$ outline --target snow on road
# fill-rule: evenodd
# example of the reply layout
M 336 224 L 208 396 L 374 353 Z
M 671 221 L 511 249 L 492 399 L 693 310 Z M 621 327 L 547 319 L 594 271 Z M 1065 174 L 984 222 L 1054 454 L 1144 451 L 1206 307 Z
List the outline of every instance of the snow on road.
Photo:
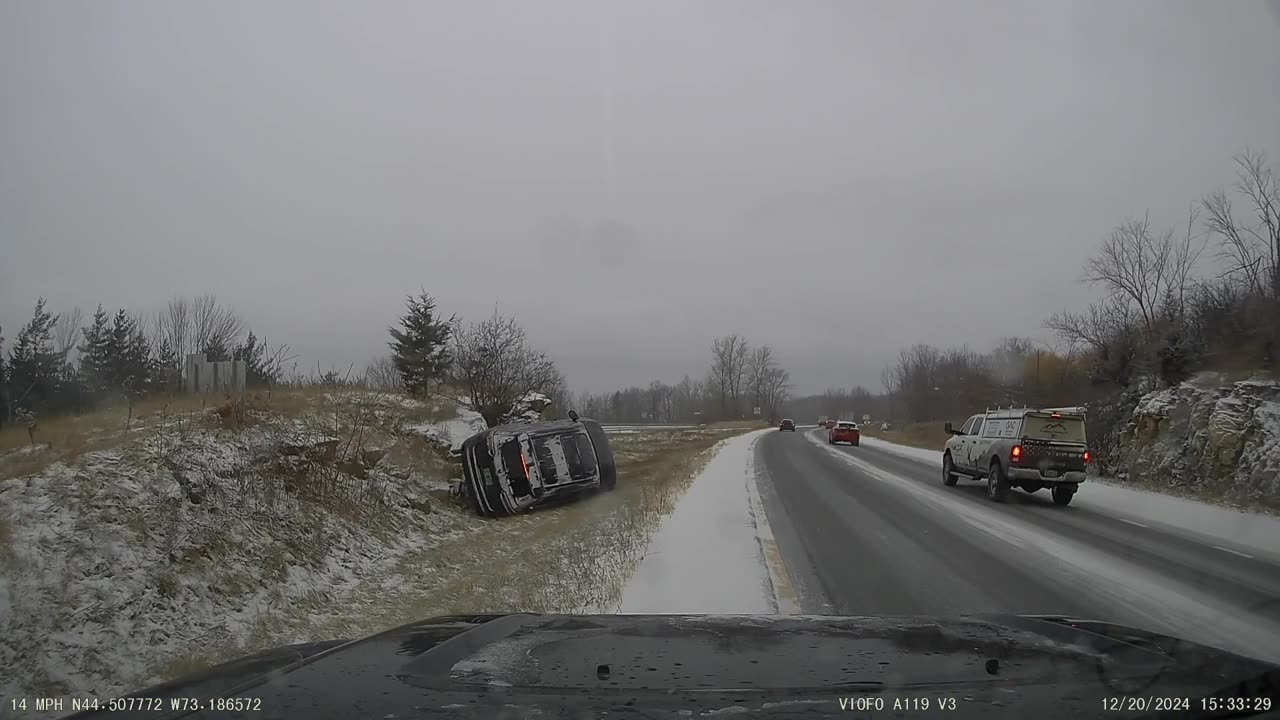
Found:
M 1038 552 L 1057 576 L 1074 578 L 1081 588 L 1088 587 L 1091 595 L 1115 607 L 1126 607 L 1137 614 L 1130 624 L 1273 662 L 1280 662 L 1280 625 L 1254 608 L 1243 610 L 1220 603 L 1206 588 L 1166 579 L 1153 569 L 1104 552 L 1037 524 L 1034 520 L 1006 513 L 993 502 L 990 507 L 953 502 L 940 482 L 935 486 L 922 484 L 879 467 L 853 453 L 843 452 L 810 434 L 809 441 L 869 476 L 912 494 L 923 507 L 967 525 L 974 531 L 1014 545 L 1022 552 Z M 1101 495 L 1117 488 L 1091 483 L 1080 491 L 1077 501 L 1089 490 L 1104 488 Z M 1201 505 L 1203 511 L 1219 510 L 1213 506 Z
M 642 562 L 625 587 L 618 613 L 641 613 L 773 614 L 779 611 L 757 530 L 757 513 L 753 510 L 754 474 L 754 444 L 767 429 L 724 440 L 714 449 L 716 453 L 651 539 Z M 768 523 L 760 512 L 761 523 Z
M 1161 493 L 1125 487 L 1110 479 L 1093 479 L 1081 486 L 1071 506 L 1123 519 L 1141 526 L 1152 523 L 1211 538 L 1227 551 L 1280 560 L 1280 518 L 1273 515 L 1241 511 L 1217 505 L 1185 499 Z M 862 441 L 864 445 L 934 465 L 941 469 L 941 451 L 906 446 L 863 435 Z
M 942 455 L 940 450 L 925 449 L 893 443 L 882 439 L 863 434 L 860 439 L 860 444 L 894 453 L 905 457 L 935 464 L 940 468 Z

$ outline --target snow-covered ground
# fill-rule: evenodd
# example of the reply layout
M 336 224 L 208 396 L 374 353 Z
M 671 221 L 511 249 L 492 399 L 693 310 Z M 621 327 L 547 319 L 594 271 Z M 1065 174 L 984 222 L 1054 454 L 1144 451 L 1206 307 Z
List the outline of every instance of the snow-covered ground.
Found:
M 753 500 L 755 477 L 754 444 L 767 430 L 761 430 L 722 441 L 716 449 L 716 453 L 651 539 L 642 562 L 625 587 L 619 613 L 774 614 L 780 610 L 760 539 L 761 535 L 770 540 L 766 519 Z
M 203 654 L 228 656 L 265 646 L 378 629 L 359 627 L 358 621 L 401 582 L 399 564 L 411 554 L 450 539 L 475 525 L 470 515 L 439 501 L 448 495 L 447 478 L 390 457 L 408 436 L 364 430 L 363 444 L 379 443 L 376 458 L 322 426 L 330 416 L 308 412 L 302 420 L 271 415 L 239 430 L 219 426 L 211 412 L 189 422 L 183 430 L 161 422 L 139 428 L 118 446 L 53 463 L 33 474 L 0 479 L 0 525 L 5 531 L 0 561 L 0 698 L 34 693 L 113 695 L 157 682 L 201 662 Z M 343 403 L 352 417 L 362 417 L 371 406 L 384 418 L 410 400 L 391 395 L 347 393 L 341 398 L 318 396 L 320 406 Z M 441 444 L 459 442 L 484 424 L 477 414 L 459 408 L 456 419 L 424 427 Z
M 486 426 L 481 416 L 465 407 L 357 390 L 278 396 L 274 404 L 250 406 L 243 416 L 223 407 L 138 419 L 131 432 L 73 455 L 50 446 L 22 447 L 0 457 L 0 469 L 32 468 L 0 474 L 0 707 L 12 696 L 118 695 L 264 648 L 337 637 L 358 637 L 422 617 L 453 612 L 614 612 L 627 575 L 636 567 L 659 518 L 649 495 L 612 493 L 492 523 L 450 499 L 449 478 L 461 468 L 445 463 L 444 452 Z M 721 432 L 651 427 L 614 438 L 618 463 L 648 461 L 658 449 L 697 450 L 697 467 Z M 745 509 L 748 452 L 730 452 L 738 464 L 736 496 Z M 688 473 L 651 484 L 658 494 L 687 486 Z M 46 465 L 26 462 L 47 452 Z M 767 608 L 763 599 L 742 609 Z
M 1246 512 L 1208 503 L 1194 501 L 1165 494 L 1121 486 L 1117 480 L 1102 478 L 1091 480 L 1082 486 L 1072 502 L 1073 506 L 1123 518 L 1139 524 L 1162 525 L 1203 536 L 1224 548 L 1254 556 L 1280 559 L 1280 517 L 1268 514 Z M 862 444 L 930 464 L 940 469 L 942 454 L 938 451 L 906 446 L 871 437 L 863 436 Z

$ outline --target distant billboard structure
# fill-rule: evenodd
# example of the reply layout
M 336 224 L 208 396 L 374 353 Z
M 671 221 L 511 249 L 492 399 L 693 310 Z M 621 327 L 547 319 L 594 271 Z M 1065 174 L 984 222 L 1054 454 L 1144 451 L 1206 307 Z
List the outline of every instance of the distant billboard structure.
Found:
M 223 392 L 244 392 L 246 381 L 246 362 L 242 360 L 208 361 L 206 353 L 192 353 L 185 358 L 183 372 L 184 388 L 187 393 L 200 394 Z

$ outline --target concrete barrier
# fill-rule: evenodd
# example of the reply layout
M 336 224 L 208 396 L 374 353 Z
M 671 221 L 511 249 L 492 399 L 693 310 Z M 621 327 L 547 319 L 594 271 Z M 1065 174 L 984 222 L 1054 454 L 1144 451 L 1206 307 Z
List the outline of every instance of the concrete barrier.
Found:
M 242 360 L 218 361 L 208 361 L 205 353 L 195 353 L 187 356 L 184 362 L 183 378 L 185 392 L 196 394 L 219 392 L 239 392 L 245 390 L 246 378 L 246 363 Z

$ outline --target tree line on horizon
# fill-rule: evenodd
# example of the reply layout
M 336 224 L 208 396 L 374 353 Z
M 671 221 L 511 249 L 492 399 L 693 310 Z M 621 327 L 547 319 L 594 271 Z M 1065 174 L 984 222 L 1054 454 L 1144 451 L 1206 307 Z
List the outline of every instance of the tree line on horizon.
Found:
M 151 316 L 120 309 L 109 313 L 101 304 L 87 321 L 78 307 L 64 313 L 52 313 L 45 298 L 37 298 L 31 319 L 18 330 L 8 351 L 4 351 L 5 338 L 0 327 L 0 425 L 21 420 L 31 424 L 37 417 L 85 412 L 110 403 L 131 402 L 148 394 L 178 391 L 181 383 L 181 363 L 188 353 L 205 352 L 211 360 L 244 360 L 247 380 L 254 385 L 272 382 L 283 374 L 283 364 L 288 358 L 288 345 L 270 349 L 234 311 L 209 294 L 190 299 L 181 297 L 171 299 L 164 310 Z
M 1178 384 L 1200 371 L 1279 372 L 1280 368 L 1280 176 L 1263 152 L 1247 150 L 1235 156 L 1236 178 L 1230 187 L 1212 191 L 1190 205 L 1187 217 L 1176 226 L 1158 227 L 1147 214 L 1120 222 L 1083 264 L 1081 280 L 1101 291 L 1101 298 L 1082 309 L 1055 312 L 1043 324 L 1059 341 L 1052 347 L 1023 338 L 1008 338 L 986 353 L 920 344 L 901 350 L 896 361 L 883 369 L 878 393 L 859 386 L 798 399 L 791 405 L 812 414 L 858 413 L 900 422 L 957 421 L 991 406 L 1088 406 L 1089 433 L 1102 461 L 1118 447 L 1120 433 L 1143 393 Z

